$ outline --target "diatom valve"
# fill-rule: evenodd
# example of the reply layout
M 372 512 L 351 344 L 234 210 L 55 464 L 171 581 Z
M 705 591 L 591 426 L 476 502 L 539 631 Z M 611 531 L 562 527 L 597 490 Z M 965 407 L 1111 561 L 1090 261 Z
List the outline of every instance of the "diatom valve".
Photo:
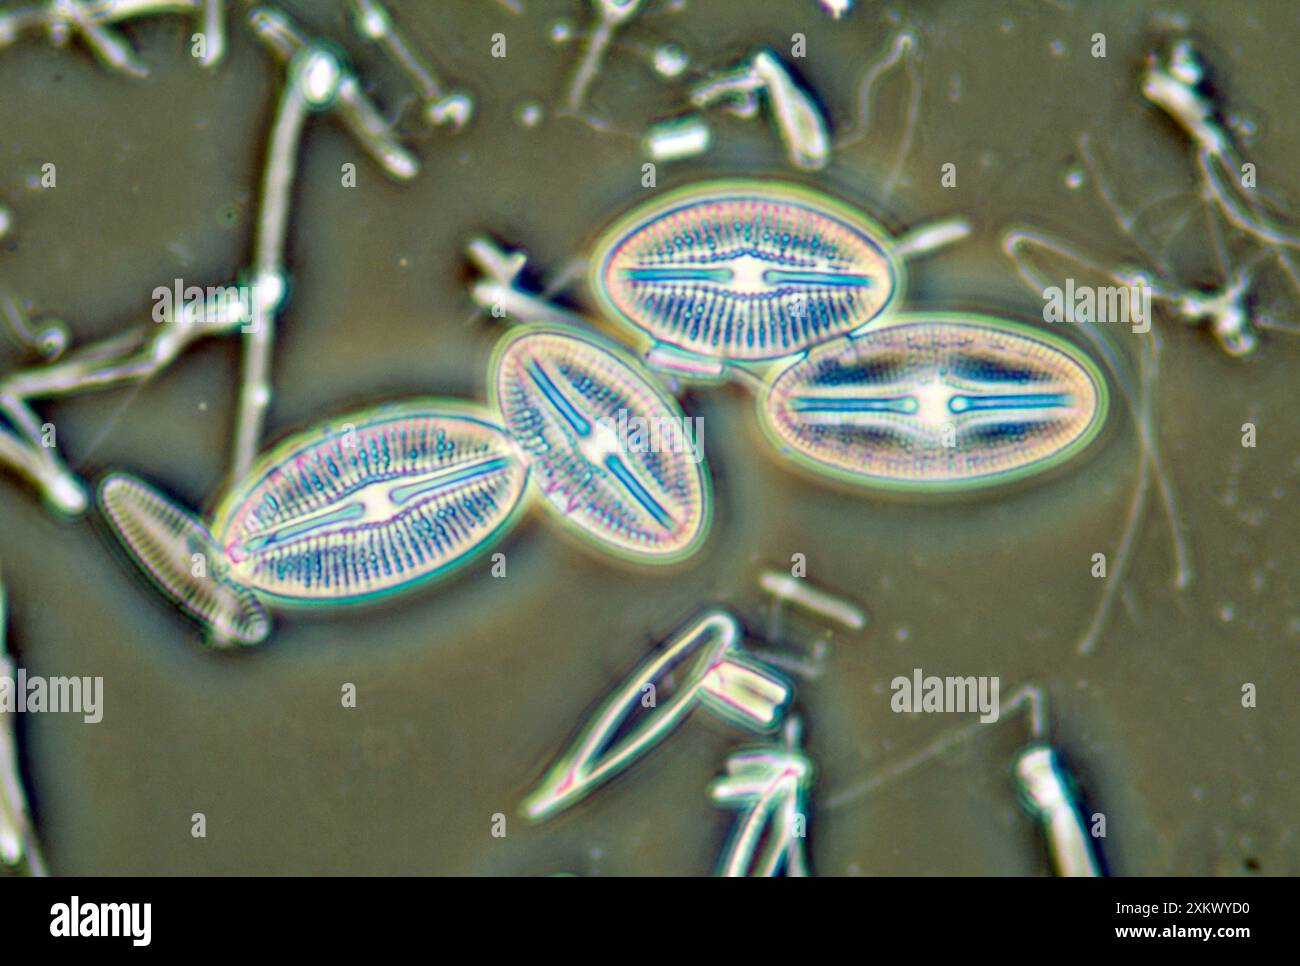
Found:
M 855 338 L 825 344 L 769 379 L 760 401 L 760 419 L 776 447 L 807 468 L 863 485 L 910 490 L 955 490 L 996 485 L 1044 471 L 1074 457 L 1094 439 L 1106 420 L 1109 394 L 1107 383 L 1091 359 L 1066 340 L 1048 332 L 1015 322 L 973 315 L 928 313 L 895 316 Z
M 710 358 L 752 362 L 784 358 L 857 329 L 879 316 L 904 284 L 901 259 L 889 256 L 887 234 L 862 214 L 831 197 L 797 185 L 756 180 L 731 180 L 700 183 L 668 194 L 621 217 L 599 237 L 592 257 L 589 286 L 604 312 L 640 330 L 651 341 Z
M 743 630 L 732 615 L 715 607 L 692 621 L 635 670 L 605 701 L 569 749 L 557 761 L 523 803 L 522 813 L 538 821 L 564 810 L 625 769 L 675 731 L 697 706 L 750 731 L 770 731 L 779 725 L 793 694 L 791 684 L 743 650 Z M 665 698 L 646 715 L 642 700 L 648 689 L 665 691 Z
M 490 396 L 508 431 L 521 446 L 549 510 L 556 512 L 575 533 L 616 555 L 643 562 L 656 563 L 681 559 L 695 552 L 702 543 L 710 524 L 711 496 L 699 431 L 687 420 L 674 400 L 657 388 L 638 361 L 610 342 L 563 327 L 523 327 L 503 339 L 493 358 L 489 380 Z
M 294 604 L 340 604 L 371 599 L 446 573 L 467 561 L 505 531 L 520 509 L 529 471 L 513 441 L 477 407 L 431 399 L 374 408 L 345 415 L 290 437 L 255 461 L 248 475 L 220 500 L 210 529 L 145 484 L 121 473 L 108 477 L 100 487 L 100 501 L 119 538 L 142 567 L 167 594 L 214 632 L 217 642 L 256 643 L 270 628 L 258 599 Z

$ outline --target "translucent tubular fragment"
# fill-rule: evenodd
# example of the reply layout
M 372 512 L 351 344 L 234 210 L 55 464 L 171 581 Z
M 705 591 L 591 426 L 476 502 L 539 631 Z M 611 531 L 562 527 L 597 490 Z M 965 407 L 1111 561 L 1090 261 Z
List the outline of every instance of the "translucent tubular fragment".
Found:
M 796 578 L 787 573 L 767 569 L 759 576 L 760 587 L 780 600 L 792 603 L 816 615 L 824 617 L 850 629 L 859 630 L 866 626 L 866 614 L 861 608 L 851 602 L 816 588 L 803 578 Z
M 224 0 L 82 0 L 82 8 L 94 22 L 103 24 L 123 22 L 141 17 L 169 14 L 198 15 L 198 26 L 205 39 L 205 49 L 199 60 L 202 67 L 213 67 L 223 59 L 226 44 L 224 13 Z
M 395 134 L 381 112 L 365 94 L 356 76 L 350 70 L 344 70 L 339 81 L 337 99 L 331 111 L 368 154 L 392 177 L 401 180 L 409 180 L 419 173 L 419 160 L 397 141 Z M 270 6 L 258 6 L 249 12 L 249 23 L 258 37 L 281 63 L 288 64 L 295 54 L 306 46 L 307 41 L 284 12 Z
M 964 314 L 896 315 L 858 337 L 821 346 L 770 379 L 761 398 L 760 420 L 774 445 L 784 455 L 810 470 L 862 485 L 909 490 L 949 491 L 996 485 L 1048 470 L 1076 456 L 1099 434 L 1108 411 L 1109 388 L 1099 369 L 1080 349 L 1052 333 L 1010 321 Z
M 359 34 L 379 44 L 413 84 L 422 102 L 425 119 L 433 126 L 449 124 L 459 131 L 472 117 L 474 108 L 473 98 L 464 91 L 448 91 L 433 71 L 418 56 L 395 26 L 386 8 L 377 0 L 350 0 L 354 26 Z
M 646 132 L 643 142 L 643 149 L 653 161 L 675 161 L 705 153 L 711 145 L 711 131 L 706 121 L 700 115 L 690 115 L 683 117 L 670 119 L 653 124 Z
M 1217 155 L 1223 155 L 1231 146 L 1226 133 L 1217 122 L 1214 104 L 1198 90 L 1203 78 L 1203 69 L 1190 42 L 1185 38 L 1171 46 L 1169 64 L 1163 64 L 1158 57 L 1150 57 L 1142 79 L 1141 90 L 1145 99 L 1165 112 L 1201 147 Z
M 674 731 L 700 702 L 739 725 L 755 732 L 774 727 L 792 694 L 787 682 L 746 658 L 740 650 L 741 631 L 733 616 L 713 609 L 694 621 L 630 676 L 599 709 L 572 747 L 562 755 L 521 805 L 523 815 L 538 821 L 564 810 L 625 769 Z M 629 719 L 650 688 L 659 689 L 654 706 L 629 728 Z M 670 677 L 674 683 L 670 698 L 662 698 Z
M 515 285 L 520 274 L 527 265 L 527 255 L 521 251 L 505 251 L 492 239 L 482 236 L 474 236 L 466 246 L 466 254 L 479 270 L 488 278 L 506 287 Z
M 1092 625 L 1079 644 L 1079 653 L 1091 653 L 1119 587 L 1124 586 L 1120 576 L 1129 557 L 1145 507 L 1147 489 L 1154 480 L 1168 524 L 1175 571 L 1174 588 L 1185 589 L 1193 579 L 1193 567 L 1174 488 L 1163 456 L 1154 418 L 1154 402 L 1159 379 L 1161 342 L 1157 332 L 1149 327 L 1138 347 L 1136 368 L 1127 363 L 1105 337 L 1099 336 L 1089 324 L 1078 327 L 1105 360 L 1121 398 L 1126 404 L 1139 437 L 1142 452 L 1132 500 L 1113 569 Z M 1053 284 L 1053 277 L 1035 265 L 1028 252 L 1040 250 L 1130 288 L 1130 301 L 1137 301 L 1141 291 L 1150 290 L 1153 298 L 1178 298 L 1180 294 L 1173 290 L 1162 296 L 1145 274 L 1131 271 L 1114 272 L 1093 258 L 1048 235 L 1028 229 L 1014 229 L 1004 234 L 1003 248 L 1023 282 L 1035 293 L 1042 293 Z M 1104 202 L 1114 211 L 1118 210 L 1099 180 L 1098 187 Z M 1080 138 L 1080 149 L 1087 160 L 1088 141 Z
M 27 399 L 70 395 L 146 379 L 167 366 L 191 343 L 203 337 L 229 333 L 247 324 L 256 317 L 249 297 L 250 287 L 231 285 L 217 288 L 216 293 L 202 303 L 187 303 L 164 322 L 130 331 L 75 350 L 55 363 L 26 369 L 0 377 L 0 394 Z
M 916 227 L 897 239 L 890 253 L 894 259 L 905 259 L 932 252 L 969 237 L 972 232 L 972 227 L 966 219 L 953 217 L 925 223 Z
M 727 774 L 715 780 L 710 789 L 710 797 L 718 806 L 739 810 L 743 813 L 731 835 L 719 865 L 719 874 L 728 877 L 752 876 L 771 877 L 783 872 L 798 877 L 807 873 L 802 844 L 808 817 L 806 802 L 814 773 L 812 762 L 802 753 L 779 746 L 748 749 L 727 759 Z
M 167 366 L 192 342 L 204 336 L 228 332 L 257 318 L 251 301 L 271 299 L 262 295 L 267 287 L 283 292 L 283 282 L 263 285 L 260 279 L 251 297 L 247 285 L 218 287 L 204 302 L 186 303 L 160 324 L 150 324 L 77 349 L 61 358 L 66 341 L 66 328 L 60 323 L 50 324 L 21 336 L 51 361 L 0 376 L 0 414 L 14 427 L 12 432 L 0 425 L 0 461 L 33 483 L 46 501 L 61 514 L 78 515 L 88 507 L 91 499 L 83 482 L 65 466 L 54 448 L 44 444 L 40 422 L 28 403 L 31 399 L 70 395 L 124 383 L 139 383 Z M 6 309 L 15 309 L 9 319 L 16 329 L 24 328 L 21 315 L 6 299 Z
M 1043 827 L 1053 867 L 1059 876 L 1094 877 L 1102 875 L 1102 867 L 1081 811 L 1073 779 L 1054 749 L 1044 744 L 1034 744 L 1023 750 L 1017 759 L 1015 771 L 1021 802 L 1026 809 Z
M 770 103 L 774 121 L 790 162 L 794 167 L 804 170 L 818 170 L 825 167 L 830 157 L 830 142 L 826 122 L 812 97 L 797 85 L 780 60 L 772 52 L 764 50 L 755 55 L 752 62 L 752 69 L 762 82 Z
M 16 41 L 19 35 L 38 28 L 46 24 L 48 17 L 47 9 L 42 6 L 30 6 L 0 11 L 0 49 L 10 46 Z
M 576 534 L 610 553 L 641 562 L 654 563 L 679 560 L 697 551 L 707 534 L 711 515 L 711 495 L 698 422 L 688 420 L 673 399 L 654 386 L 642 365 L 616 345 L 572 329 L 523 327 L 505 336 L 494 354 L 489 379 L 492 403 L 529 460 L 548 509 L 559 515 Z
M 75 28 L 86 45 L 100 62 L 111 69 L 139 78 L 148 77 L 148 70 L 137 58 L 126 41 L 94 18 L 81 0 L 50 0 L 49 19 L 51 24 L 65 24 Z
M 114 533 L 144 573 L 166 595 L 205 627 L 212 642 L 218 646 L 258 644 L 269 634 L 270 624 L 265 611 L 252 594 L 229 579 L 226 561 L 220 548 L 202 522 L 145 483 L 126 474 L 111 474 L 99 485 L 99 504 Z
M 6 465 L 30 482 L 50 507 L 67 516 L 80 516 L 89 506 L 89 496 L 81 480 L 70 471 L 53 448 L 43 445 L 39 426 L 29 407 L 14 398 L 0 394 L 0 418 L 13 422 L 14 430 L 9 429 L 0 420 L 0 465 Z
M 200 64 L 205 67 L 212 67 L 219 63 L 224 55 L 226 45 L 224 0 L 203 0 L 201 28 L 206 41 L 204 54 L 200 59 Z
M 293 54 L 286 70 L 286 82 L 271 131 L 267 159 L 263 176 L 254 257 L 257 286 L 256 323 L 245 331 L 243 367 L 232 455 L 232 477 L 241 478 L 247 471 L 258 448 L 267 409 L 271 402 L 270 361 L 275 332 L 276 312 L 283 298 L 283 256 L 293 182 L 296 174 L 297 156 L 303 125 L 309 113 L 327 109 L 339 94 L 343 68 L 336 55 L 320 44 L 308 44 Z M 275 293 L 271 298 L 262 294 L 269 289 Z
M 485 311 L 525 324 L 568 325 L 582 325 L 582 319 L 558 307 L 540 296 L 525 291 L 517 287 L 482 278 L 471 287 L 471 299 Z
M 604 313 L 637 329 L 648 339 L 709 358 L 743 361 L 773 360 L 796 355 L 814 345 L 855 330 L 878 317 L 903 286 L 903 263 L 888 254 L 888 235 L 861 213 L 828 196 L 797 185 L 758 180 L 731 180 L 701 183 L 668 193 L 623 215 L 598 238 L 590 264 L 589 288 Z
M 0 866 L 16 871 L 25 871 L 32 876 L 42 876 L 46 874 L 44 862 L 33 830 L 21 777 L 13 715 L 0 704 Z M 0 679 L 14 681 L 15 665 L 7 652 L 5 639 L 7 620 L 5 590 L 0 583 Z
M 607 48 L 613 39 L 616 29 L 634 16 L 641 4 L 641 0 L 591 0 L 597 19 L 596 27 L 587 41 L 582 58 L 571 82 L 566 101 L 567 111 L 575 113 L 580 110 L 587 90 L 599 71 L 601 61 Z
M 69 337 L 68 327 L 62 321 L 53 320 L 44 324 L 38 329 L 33 329 L 24 312 L 6 292 L 0 292 L 0 304 L 7 321 L 15 335 L 25 348 L 31 349 L 45 361 L 56 361 L 67 348 Z
M 524 251 L 505 251 L 492 240 L 483 236 L 476 236 L 467 245 L 466 254 L 483 276 L 471 286 L 471 298 L 481 308 L 497 317 L 503 316 L 520 323 L 571 326 L 581 329 L 587 324 L 583 319 L 548 300 L 549 295 L 563 287 L 560 281 L 553 282 L 546 293 L 536 294 L 521 287 L 519 277 L 528 262 Z
M 763 88 L 763 82 L 749 63 L 745 63 L 738 67 L 712 76 L 693 87 L 690 96 L 691 105 L 702 108 L 721 103 L 732 113 L 744 119 L 753 119 L 759 111 L 758 94 Z
M 212 0 L 91 0 L 82 4 L 89 14 L 97 21 L 115 23 L 146 16 L 168 14 L 192 14 L 199 11 Z
M 212 528 L 235 582 L 276 599 L 304 603 L 335 603 L 368 599 L 444 575 L 468 561 L 502 535 L 517 516 L 529 473 L 516 445 L 483 408 L 429 398 L 342 415 L 289 438 L 259 458 L 246 478 L 219 502 Z
M 1268 249 L 1295 289 L 1300 290 L 1300 273 L 1287 249 L 1300 248 L 1300 235 L 1294 229 L 1274 221 L 1257 199 L 1253 190 L 1243 191 L 1238 179 L 1243 165 L 1229 133 L 1220 120 L 1221 112 L 1210 96 L 1202 60 L 1191 40 L 1184 37 L 1171 44 L 1165 57 L 1154 54 L 1149 57 L 1141 88 L 1144 98 L 1161 109 L 1179 125 L 1197 147 L 1196 159 L 1201 181 L 1201 200 L 1216 207 L 1231 226 L 1253 238 Z M 1224 346 L 1233 355 L 1251 351 L 1246 343 Z M 1227 260 L 1221 242 L 1216 234 L 1221 264 Z

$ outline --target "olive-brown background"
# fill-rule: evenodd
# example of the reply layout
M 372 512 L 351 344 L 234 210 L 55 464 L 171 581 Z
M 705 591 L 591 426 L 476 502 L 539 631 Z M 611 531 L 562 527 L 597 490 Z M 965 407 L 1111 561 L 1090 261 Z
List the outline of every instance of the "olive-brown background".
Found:
M 536 515 L 507 537 L 508 578 L 491 579 L 486 562 L 454 580 L 370 609 L 279 615 L 271 641 L 245 654 L 216 653 L 132 571 L 94 521 L 58 522 L 11 476 L 0 477 L 0 558 L 11 601 L 9 643 L 32 674 L 104 676 L 105 720 L 91 727 L 72 715 L 25 716 L 20 735 L 40 833 L 55 873 L 707 873 L 730 822 L 704 791 L 741 735 L 698 717 L 654 755 L 566 815 L 534 828 L 514 816 L 521 796 L 597 702 L 648 650 L 702 604 L 720 602 L 763 630 L 756 569 L 806 554 L 809 579 L 863 603 L 872 619 L 864 633 L 835 633 L 822 678 L 800 683 L 798 700 L 820 776 L 814 805 L 967 719 L 891 713 L 889 682 L 897 673 L 988 674 L 1050 692 L 1055 732 L 1107 822 L 1106 857 L 1118 874 L 1300 873 L 1297 833 L 1297 443 L 1294 373 L 1300 344 L 1272 338 L 1248 361 L 1227 360 L 1206 334 L 1159 319 L 1166 346 L 1157 417 L 1196 560 L 1194 587 L 1174 593 L 1162 518 L 1149 512 L 1121 598 L 1096 656 L 1073 653 L 1102 589 L 1088 572 L 1092 553 L 1113 555 L 1135 477 L 1136 437 L 1120 406 L 1104 444 L 1056 479 L 983 499 L 916 503 L 839 491 L 783 467 L 756 433 L 752 402 L 738 387 L 692 392 L 683 403 L 703 419 L 717 502 L 713 533 L 697 558 L 672 573 L 629 571 L 562 539 Z M 1137 74 L 1158 14 L 1184 14 L 1214 65 L 1228 108 L 1257 127 L 1248 151 L 1264 188 L 1296 198 L 1298 8 L 1292 3 L 864 3 L 836 23 L 811 0 L 690 0 L 682 10 L 650 0 L 590 90 L 588 109 L 631 132 L 682 106 L 683 86 L 659 80 L 634 50 L 674 39 L 700 68 L 721 67 L 760 44 L 788 53 L 791 33 L 806 33 L 809 55 L 797 65 L 842 133 L 852 126 L 861 72 L 904 24 L 920 39 L 921 116 L 902 185 L 888 198 L 882 188 L 901 136 L 906 87 L 895 78 L 879 92 L 870 134 L 810 181 L 856 203 L 894 231 L 929 217 L 961 212 L 977 226 L 972 240 L 912 266 L 907 305 L 1037 315 L 1042 303 L 1016 283 L 998 244 L 1008 223 L 1037 223 L 1114 261 L 1136 258 L 1089 188 L 1067 189 L 1078 132 L 1089 130 L 1109 176 L 1132 204 L 1195 183 L 1184 138 L 1137 96 Z M 587 23 L 589 3 L 523 0 L 523 17 L 487 0 L 392 3 L 415 48 L 479 99 L 472 126 L 415 140 L 425 170 L 412 185 L 393 185 L 328 118 L 308 122 L 287 250 L 294 291 L 276 341 L 271 437 L 376 398 L 439 394 L 485 398 L 484 369 L 501 324 L 471 317 L 463 244 L 482 230 L 526 249 L 543 280 L 561 270 L 615 212 L 644 197 L 639 143 L 555 116 L 578 52 L 548 40 L 555 18 Z M 248 261 L 265 138 L 282 75 L 240 22 L 220 69 L 204 73 L 187 56 L 188 21 L 164 16 L 124 28 L 153 73 L 143 82 L 108 74 L 83 52 L 28 42 L 0 52 L 0 197 L 17 222 L 0 247 L 0 286 L 67 320 L 80 342 L 148 317 L 155 285 L 225 283 Z M 1008 721 L 950 757 L 838 810 L 813 812 L 812 865 L 821 874 L 1044 874 L 1041 838 L 1016 806 L 1008 768 L 1024 729 Z M 122 468 L 162 484 L 193 506 L 210 507 L 227 467 L 239 348 L 229 339 L 200 345 L 146 386 L 42 405 L 74 467 L 90 477 Z M 659 188 L 707 175 L 792 174 L 766 124 L 718 117 L 712 154 L 659 169 Z M 401 77 L 348 29 L 339 3 L 285 4 L 315 28 L 341 42 L 385 106 L 408 90 Z M 1196 222 L 1176 247 L 1185 281 L 1213 282 Z M 530 99 L 547 106 L 543 124 L 525 129 L 515 114 Z M 1283 317 L 1298 313 L 1276 278 L 1265 291 Z M 47 160 L 58 165 L 56 190 L 30 188 Z M 357 684 L 359 708 L 340 708 L 342 683 Z M 1259 686 L 1259 708 L 1241 708 L 1242 683 Z M 16 344 L 0 339 L 0 366 L 19 363 Z M 1239 445 L 1245 421 L 1258 425 L 1258 448 Z M 957 188 L 939 187 L 943 163 L 957 164 Z M 495 812 L 510 815 L 507 838 L 490 836 Z M 357 163 L 358 187 L 340 187 L 343 163 Z M 207 815 L 207 839 L 190 837 L 193 813 Z M 489 56 L 494 32 L 507 35 L 508 57 Z M 1107 35 L 1107 58 L 1089 56 L 1097 31 Z

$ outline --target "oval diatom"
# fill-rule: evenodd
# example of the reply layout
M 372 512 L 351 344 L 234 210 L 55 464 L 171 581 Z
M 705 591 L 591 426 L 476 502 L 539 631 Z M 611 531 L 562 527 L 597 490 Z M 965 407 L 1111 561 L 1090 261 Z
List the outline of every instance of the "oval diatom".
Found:
M 504 338 L 495 352 L 489 379 L 490 393 L 506 427 L 523 448 L 549 509 L 558 513 L 575 532 L 619 556 L 651 562 L 679 559 L 697 550 L 707 531 L 710 518 L 710 494 L 697 418 L 688 421 L 674 400 L 655 387 L 644 367 L 619 347 L 571 329 L 524 327 Z
M 223 555 L 207 529 L 198 520 L 147 484 L 126 474 L 111 474 L 99 487 L 99 502 L 118 539 L 135 558 L 142 571 L 169 597 L 208 629 L 214 644 L 256 644 L 268 635 L 270 624 L 266 613 L 251 593 L 223 578 Z
M 513 521 L 527 482 L 528 468 L 512 439 L 482 409 L 434 398 L 373 408 L 338 417 L 290 437 L 257 459 L 246 479 L 221 500 L 211 529 L 229 562 L 231 578 L 264 594 L 305 603 L 352 601 L 386 593 L 444 573 L 480 551 Z
M 757 180 L 725 180 L 687 187 L 629 211 L 599 237 L 591 261 L 590 289 L 604 311 L 642 331 L 652 341 L 708 357 L 740 361 L 762 361 L 787 357 L 859 328 L 878 316 L 904 284 L 901 260 L 889 257 L 887 234 L 862 214 L 837 200 L 801 186 Z
M 1106 418 L 1109 389 L 1099 369 L 1082 351 L 1058 335 L 1010 321 L 964 314 L 916 314 L 893 317 L 857 337 L 820 346 L 769 380 L 761 401 L 761 419 L 777 448 L 811 469 L 865 485 L 916 490 L 954 490 L 998 484 L 1043 471 L 1076 455 L 1098 434 Z

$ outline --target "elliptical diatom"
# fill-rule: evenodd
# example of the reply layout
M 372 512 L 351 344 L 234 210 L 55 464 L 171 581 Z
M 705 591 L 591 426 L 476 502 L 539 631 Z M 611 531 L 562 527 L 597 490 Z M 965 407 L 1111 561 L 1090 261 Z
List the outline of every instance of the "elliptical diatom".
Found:
M 638 329 L 651 341 L 710 358 L 749 362 L 785 358 L 857 329 L 879 316 L 903 286 L 902 260 L 890 257 L 888 234 L 861 213 L 831 197 L 799 185 L 759 180 L 727 180 L 703 183 L 676 190 L 632 210 L 614 222 L 597 240 L 591 260 L 589 287 L 604 312 Z
M 1080 349 L 1056 334 L 1015 322 L 967 314 L 920 313 L 891 317 L 858 337 L 822 345 L 769 379 L 760 401 L 760 419 L 776 447 L 803 467 L 856 483 L 889 488 L 940 491 L 992 486 L 1042 472 L 1073 458 L 1098 435 L 1107 414 L 1109 388 L 1099 369 Z
M 600 338 L 562 327 L 523 327 L 504 337 L 494 354 L 489 379 L 491 398 L 506 427 L 522 448 L 548 508 L 584 539 L 616 555 L 645 562 L 662 562 L 687 557 L 701 545 L 710 521 L 710 492 L 698 419 L 688 420 L 675 401 L 656 387 L 642 365 L 619 347 Z
M 429 400 L 391 405 L 342 416 L 286 439 L 256 460 L 246 479 L 227 494 L 217 507 L 212 529 L 225 553 L 233 579 L 264 594 L 306 602 L 364 599 L 444 573 L 493 540 L 511 521 L 524 493 L 528 472 L 516 446 L 484 409 Z

